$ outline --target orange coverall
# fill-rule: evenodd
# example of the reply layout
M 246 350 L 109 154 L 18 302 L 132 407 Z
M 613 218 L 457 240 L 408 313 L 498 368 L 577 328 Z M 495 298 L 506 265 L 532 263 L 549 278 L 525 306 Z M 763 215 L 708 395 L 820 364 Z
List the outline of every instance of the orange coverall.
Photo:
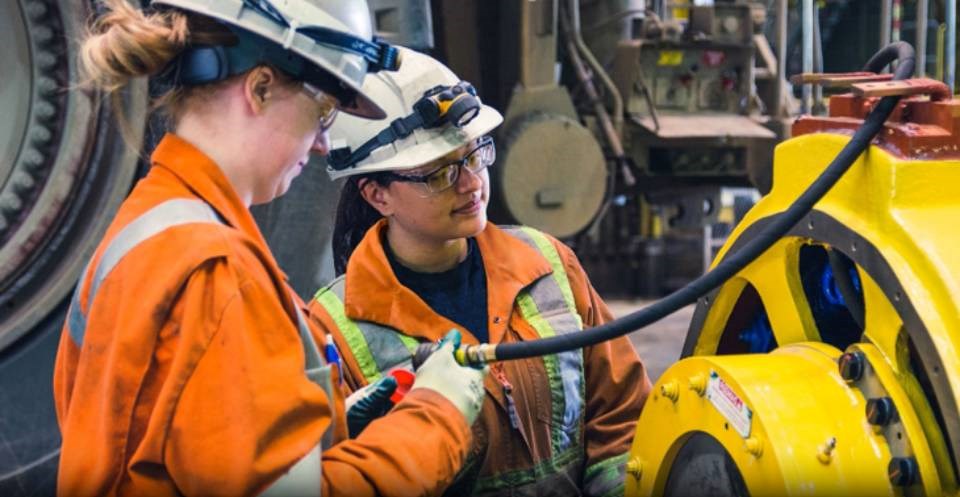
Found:
M 485 380 L 486 400 L 475 425 L 468 486 L 476 485 L 472 493 L 488 495 L 580 495 L 582 481 L 568 481 L 557 471 L 543 469 L 556 454 L 551 437 L 551 391 L 542 357 L 493 364 Z M 629 452 L 640 411 L 652 387 L 644 367 L 626 336 L 583 349 L 586 398 L 582 448 L 577 459 L 587 467 Z M 388 221 L 382 220 L 369 230 L 348 261 L 343 302 L 345 315 L 352 320 L 374 322 L 425 342 L 441 339 L 443 330 L 462 329 L 464 343 L 477 344 L 476 336 L 433 310 L 417 295 L 398 281 L 382 248 Z M 516 308 L 517 293 L 553 270 L 550 265 L 537 251 L 490 223 L 476 238 L 486 273 L 488 304 L 489 343 L 507 343 L 541 338 Z M 586 329 L 612 320 L 612 314 L 592 286 L 578 260 L 570 248 L 550 237 L 566 269 L 577 310 Z M 346 382 L 354 389 L 367 384 L 364 375 L 344 335 L 321 304 L 315 300 L 310 302 L 310 320 L 316 325 L 331 330 L 344 358 Z M 505 406 L 509 405 L 496 378 L 498 370 L 511 382 L 521 427 L 513 429 Z M 455 492 L 470 493 L 458 482 Z M 484 481 L 497 488 L 484 490 Z
M 201 199 L 214 209 L 226 225 L 188 224 L 170 228 L 144 241 L 122 258 L 99 287 L 91 307 L 89 281 L 80 289 L 79 300 L 88 320 L 81 346 L 65 327 L 57 356 L 54 385 L 58 418 L 63 437 L 57 488 L 60 496 L 127 495 L 145 496 L 178 495 L 255 495 L 266 488 L 319 443 L 331 424 L 335 425 L 334 441 L 345 439 L 346 432 L 341 391 L 333 399 L 307 378 L 295 307 L 305 305 L 290 289 L 252 217 L 217 165 L 186 141 L 168 134 L 154 151 L 150 173 L 138 183 L 121 208 L 93 257 L 94 268 L 108 243 L 125 226 L 152 207 L 171 199 Z M 387 416 L 370 424 L 360 438 L 325 447 L 322 456 L 322 495 L 430 495 L 447 486 L 464 462 L 471 435 L 464 418 L 449 401 L 431 390 L 414 390 Z M 322 333 L 312 329 L 315 341 L 322 345 Z

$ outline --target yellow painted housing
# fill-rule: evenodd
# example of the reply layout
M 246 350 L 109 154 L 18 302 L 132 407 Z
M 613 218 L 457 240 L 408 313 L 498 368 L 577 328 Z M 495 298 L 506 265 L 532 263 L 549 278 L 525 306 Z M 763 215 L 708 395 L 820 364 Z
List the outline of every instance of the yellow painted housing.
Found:
M 669 369 L 660 379 L 639 420 L 627 476 L 627 495 L 671 494 L 670 476 L 679 465 L 687 464 L 696 450 L 682 448 L 708 439 L 722 447 L 741 476 L 748 495 L 958 495 L 957 478 L 960 449 L 960 279 L 960 161 L 902 160 L 882 149 L 872 146 L 802 222 L 756 261 L 699 303 L 685 349 L 686 358 Z M 848 137 L 822 133 L 801 136 L 784 142 L 776 149 L 773 188 L 743 219 L 720 252 L 716 262 L 733 253 L 806 189 L 846 144 Z M 851 341 L 837 336 L 832 323 L 819 317 L 803 275 L 803 253 L 812 249 L 839 253 L 853 262 L 863 302 L 862 328 Z M 766 318 L 775 342 L 769 353 L 738 350 L 737 333 L 744 328 L 745 308 Z M 854 379 L 841 377 L 838 358 L 845 352 L 863 360 L 864 374 Z M 752 414 L 748 433 L 744 433 L 743 413 L 729 407 L 739 401 Z M 909 461 L 915 478 L 904 483 L 898 469 L 903 460 Z M 870 411 L 882 403 L 894 413 L 889 420 Z M 715 403 L 720 380 L 728 396 L 727 404 Z

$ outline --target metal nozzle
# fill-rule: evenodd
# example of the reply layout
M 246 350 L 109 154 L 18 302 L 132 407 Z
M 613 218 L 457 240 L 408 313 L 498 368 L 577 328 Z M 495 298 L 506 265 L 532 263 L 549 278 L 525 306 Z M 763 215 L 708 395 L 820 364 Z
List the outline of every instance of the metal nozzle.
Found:
M 454 351 L 454 358 L 460 365 L 472 367 L 479 369 L 484 367 L 488 363 L 496 361 L 495 351 L 497 346 L 484 343 L 477 345 L 463 345 Z M 439 344 L 431 342 L 419 344 L 413 355 L 412 364 L 414 370 L 418 370 L 421 365 L 426 361 L 429 356 L 439 348 Z

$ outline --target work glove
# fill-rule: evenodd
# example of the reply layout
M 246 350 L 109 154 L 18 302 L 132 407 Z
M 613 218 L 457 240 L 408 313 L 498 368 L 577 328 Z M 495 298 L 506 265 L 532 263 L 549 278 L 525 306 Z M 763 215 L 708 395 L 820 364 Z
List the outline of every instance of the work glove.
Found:
M 345 401 L 347 425 L 350 438 L 356 438 L 369 423 L 387 413 L 394 405 L 390 398 L 397 387 L 397 380 L 392 376 L 384 376 L 373 383 L 351 394 Z
M 435 391 L 450 401 L 465 417 L 468 425 L 472 425 L 479 413 L 484 399 L 484 392 L 483 381 L 488 371 L 487 367 L 479 369 L 459 365 L 454 358 L 454 350 L 459 348 L 461 339 L 460 331 L 453 329 L 441 340 L 440 347 L 418 368 L 412 389 L 427 388 Z

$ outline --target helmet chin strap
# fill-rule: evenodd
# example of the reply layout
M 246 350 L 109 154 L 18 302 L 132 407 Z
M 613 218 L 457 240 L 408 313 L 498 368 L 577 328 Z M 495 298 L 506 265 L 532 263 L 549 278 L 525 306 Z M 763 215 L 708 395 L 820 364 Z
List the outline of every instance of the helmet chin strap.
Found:
M 448 124 L 458 128 L 464 127 L 479 114 L 482 104 L 474 88 L 469 82 L 461 81 L 454 86 L 437 86 L 427 91 L 413 106 L 413 112 L 407 116 L 395 119 L 385 128 L 372 138 L 361 145 L 354 151 L 347 147 L 331 150 L 327 160 L 329 167 L 338 171 L 353 167 L 372 153 L 376 149 L 407 137 L 419 128 L 427 129 L 436 128 Z

